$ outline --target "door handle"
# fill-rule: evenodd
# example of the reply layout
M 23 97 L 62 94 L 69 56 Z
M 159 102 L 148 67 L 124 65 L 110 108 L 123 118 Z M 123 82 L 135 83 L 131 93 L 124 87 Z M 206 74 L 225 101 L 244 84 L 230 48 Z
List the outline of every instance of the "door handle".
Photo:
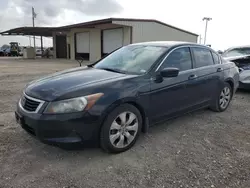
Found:
M 190 80 L 197 78 L 197 75 L 193 75 L 195 74 L 191 75 L 187 78 Z
M 223 68 L 219 68 L 218 67 L 217 72 L 222 72 L 223 70 Z

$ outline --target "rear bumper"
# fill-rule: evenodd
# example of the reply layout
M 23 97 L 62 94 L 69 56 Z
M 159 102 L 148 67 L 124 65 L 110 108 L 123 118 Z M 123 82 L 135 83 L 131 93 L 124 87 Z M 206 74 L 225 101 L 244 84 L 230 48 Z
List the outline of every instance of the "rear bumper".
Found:
M 94 117 L 87 113 L 88 112 L 82 113 L 63 114 L 57 115 L 48 115 L 35 113 L 33 114 L 27 113 L 21 109 L 18 104 L 15 114 L 16 120 L 26 132 L 42 142 L 48 144 L 56 145 L 60 146 L 66 144 L 79 143 L 83 145 L 97 145 L 99 138 L 99 132 L 101 124 L 101 121 L 99 117 Z

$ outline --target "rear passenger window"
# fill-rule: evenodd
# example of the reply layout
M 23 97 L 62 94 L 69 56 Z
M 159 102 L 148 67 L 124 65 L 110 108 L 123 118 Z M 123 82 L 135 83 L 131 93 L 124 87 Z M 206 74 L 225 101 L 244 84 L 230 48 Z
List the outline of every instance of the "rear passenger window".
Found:
M 214 64 L 212 55 L 210 51 L 210 50 L 203 48 L 194 47 L 192 48 L 194 55 L 194 56 L 196 63 L 196 68 L 212 65 Z
M 179 68 L 180 71 L 183 71 L 188 70 L 192 68 L 192 63 L 190 51 L 188 47 L 185 47 L 177 49 L 170 53 L 163 63 L 161 67 L 161 69 L 163 69 L 169 67 Z
M 220 59 L 218 55 L 216 53 L 212 52 L 213 59 L 215 64 L 220 64 Z

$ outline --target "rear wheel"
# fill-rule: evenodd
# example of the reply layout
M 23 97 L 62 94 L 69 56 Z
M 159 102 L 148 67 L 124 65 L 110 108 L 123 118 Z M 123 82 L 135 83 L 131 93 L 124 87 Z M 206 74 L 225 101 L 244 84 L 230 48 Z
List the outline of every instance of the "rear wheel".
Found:
M 225 111 L 228 107 L 231 101 L 233 92 L 232 89 L 232 88 L 229 83 L 225 82 L 224 86 L 222 88 L 219 93 L 216 97 L 214 101 L 213 102 L 212 106 L 210 108 L 214 111 L 221 112 Z
M 142 118 L 140 113 L 138 109 L 132 105 L 128 104 L 123 104 L 112 111 L 108 116 L 103 125 L 101 129 L 100 140 L 100 144 L 102 148 L 103 149 L 107 152 L 115 153 L 119 153 L 127 150 L 132 147 L 135 143 L 140 133 L 142 124 Z

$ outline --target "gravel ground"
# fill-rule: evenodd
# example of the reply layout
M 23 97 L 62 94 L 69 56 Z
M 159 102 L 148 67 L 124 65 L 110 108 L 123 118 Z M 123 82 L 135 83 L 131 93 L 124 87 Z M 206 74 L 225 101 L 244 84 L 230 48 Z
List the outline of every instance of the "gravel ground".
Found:
M 228 110 L 222 113 L 215 113 L 208 110 L 202 110 L 150 128 L 149 134 L 142 134 L 136 145 L 129 151 L 115 155 L 104 154 L 99 148 L 91 149 L 67 151 L 56 147 L 45 145 L 31 137 L 16 124 L 13 113 L 16 103 L 23 88 L 27 82 L 53 72 L 72 67 L 78 67 L 77 62 L 58 61 L 48 60 L 25 61 L 20 59 L 10 59 L 2 58 L 0 62 L 0 166 L 0 187 L 27 188 L 40 187 L 38 188 L 51 187 L 69 188 L 92 187 L 162 187 L 162 188 L 181 187 L 185 188 L 192 187 L 202 188 L 207 187 L 212 188 L 218 187 L 227 188 L 250 187 L 250 93 L 244 92 L 237 92 Z

